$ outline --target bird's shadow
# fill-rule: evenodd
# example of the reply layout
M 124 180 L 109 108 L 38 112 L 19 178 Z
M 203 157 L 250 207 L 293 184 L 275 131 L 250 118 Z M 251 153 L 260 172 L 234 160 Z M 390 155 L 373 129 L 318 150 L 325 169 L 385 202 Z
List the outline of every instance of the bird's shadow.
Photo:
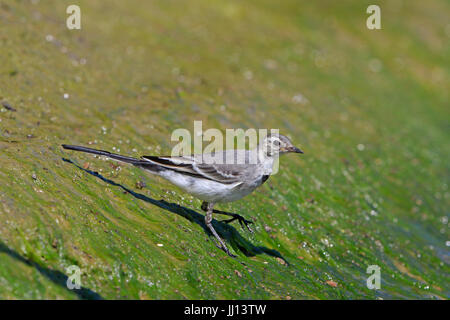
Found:
M 210 231 L 206 225 L 204 220 L 204 216 L 193 210 L 174 203 L 170 203 L 164 200 L 157 200 L 136 192 L 103 176 L 97 172 L 89 170 L 79 166 L 71 160 L 62 157 L 62 160 L 71 164 L 83 171 L 100 179 L 105 182 L 114 186 L 119 187 L 136 198 L 142 200 L 165 210 L 167 210 L 201 226 L 206 234 L 211 235 Z M 238 231 L 231 225 L 215 220 L 213 220 L 214 229 L 218 232 L 220 236 L 226 240 L 236 251 L 238 250 L 248 257 L 251 257 L 260 254 L 265 254 L 282 259 L 287 265 L 289 265 L 288 261 L 276 250 L 267 248 L 263 246 L 256 246 L 251 243 L 240 235 Z
M 83 287 L 82 285 L 80 289 L 69 289 L 67 285 L 68 276 L 62 272 L 57 270 L 54 270 L 44 267 L 37 263 L 31 260 L 24 257 L 15 251 L 11 249 L 6 245 L 0 241 L 0 253 L 4 253 L 17 260 L 25 264 L 34 268 L 42 275 L 46 278 L 50 280 L 54 283 L 60 286 L 77 295 L 80 299 L 93 300 L 103 300 L 102 296 L 95 292 L 90 289 Z

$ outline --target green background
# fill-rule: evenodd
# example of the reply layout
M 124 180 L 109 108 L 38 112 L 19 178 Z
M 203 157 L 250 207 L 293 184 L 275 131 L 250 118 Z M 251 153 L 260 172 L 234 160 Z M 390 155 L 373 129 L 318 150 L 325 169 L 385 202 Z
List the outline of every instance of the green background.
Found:
M 450 296 L 449 275 L 449 141 L 450 5 L 448 1 L 275 1 L 271 0 L 111 1 L 1 1 L 0 6 L 0 139 L 0 298 L 7 299 L 224 299 L 446 299 Z M 215 220 L 214 225 L 238 258 L 233 260 L 216 248 L 203 223 L 199 200 L 136 168 L 61 149 L 61 143 L 87 145 L 132 156 L 169 154 L 174 144 L 169 138 L 175 128 L 193 129 L 193 120 L 203 120 L 203 128 L 278 128 L 306 153 L 302 155 L 287 155 L 280 160 L 281 170 L 255 192 L 242 200 L 216 208 L 239 213 L 254 222 L 255 235 L 243 231 L 236 222 L 230 226 Z M 81 30 L 66 29 L 67 5 L 78 4 L 81 8 Z M 378 4 L 381 8 L 381 30 L 366 29 L 367 5 Z M 366 285 L 368 265 L 379 265 L 381 272 L 381 290 L 369 290 Z M 67 290 L 68 266 L 80 266 L 82 290 Z

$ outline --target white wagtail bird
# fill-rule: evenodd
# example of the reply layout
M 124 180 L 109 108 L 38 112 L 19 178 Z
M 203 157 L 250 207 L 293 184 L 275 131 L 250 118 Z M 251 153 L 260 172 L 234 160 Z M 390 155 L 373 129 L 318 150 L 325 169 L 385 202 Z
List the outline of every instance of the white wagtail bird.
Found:
M 274 163 L 280 154 L 289 153 L 303 153 L 299 148 L 295 147 L 287 137 L 280 134 L 269 134 L 264 139 L 254 150 L 229 150 L 221 151 L 211 154 L 198 154 L 186 156 L 144 156 L 140 159 L 130 157 L 80 146 L 68 145 L 61 145 L 66 149 L 84 152 L 107 157 L 122 162 L 128 163 L 144 169 L 149 172 L 160 176 L 192 195 L 203 201 L 201 209 L 206 212 L 205 219 L 206 225 L 218 241 L 221 247 L 229 256 L 234 257 L 229 250 L 212 225 L 213 213 L 231 216 L 231 219 L 222 221 L 228 223 L 237 219 L 243 228 L 244 224 L 250 232 L 248 224 L 253 223 L 237 214 L 213 209 L 215 204 L 235 201 L 249 194 L 264 183 L 273 172 Z

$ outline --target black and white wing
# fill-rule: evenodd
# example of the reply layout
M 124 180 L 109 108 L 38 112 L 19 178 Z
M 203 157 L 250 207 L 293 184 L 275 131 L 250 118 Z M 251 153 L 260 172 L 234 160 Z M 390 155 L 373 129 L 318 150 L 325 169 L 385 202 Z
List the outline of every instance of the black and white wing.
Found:
M 154 165 L 155 164 L 167 169 L 182 173 L 187 175 L 210 180 L 225 184 L 233 184 L 242 182 L 242 170 L 238 167 L 230 165 L 212 163 L 214 164 L 209 164 L 196 161 L 195 157 L 191 156 L 192 157 L 150 156 L 143 156 L 142 158 Z M 145 164 L 140 166 L 145 168 Z

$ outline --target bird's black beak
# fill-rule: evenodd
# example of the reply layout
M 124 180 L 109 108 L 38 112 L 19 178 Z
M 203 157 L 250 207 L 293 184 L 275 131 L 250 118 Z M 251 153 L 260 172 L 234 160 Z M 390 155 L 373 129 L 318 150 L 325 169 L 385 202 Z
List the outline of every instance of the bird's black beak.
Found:
M 294 152 L 297 153 L 303 154 L 304 152 L 298 148 L 296 147 L 294 147 Z
M 296 147 L 289 147 L 287 150 L 290 152 L 303 154 L 304 152 L 298 148 Z

